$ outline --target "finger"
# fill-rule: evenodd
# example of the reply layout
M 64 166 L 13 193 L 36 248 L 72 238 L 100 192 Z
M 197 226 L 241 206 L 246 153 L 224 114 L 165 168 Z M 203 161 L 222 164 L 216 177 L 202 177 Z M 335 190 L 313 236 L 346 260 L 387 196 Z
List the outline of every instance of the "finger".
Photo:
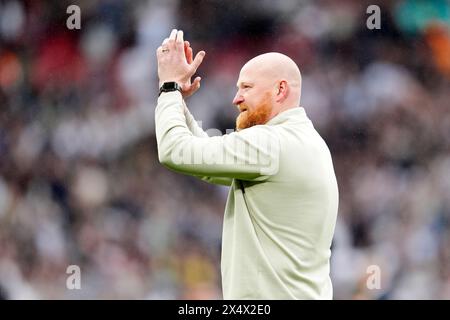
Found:
M 189 43 L 188 41 L 184 41 L 184 51 L 186 60 L 188 64 L 192 63 L 189 61 Z
M 187 51 L 188 51 L 186 57 L 188 65 L 189 63 L 190 65 L 193 61 L 193 51 L 191 47 L 189 47 Z
M 187 53 L 188 55 L 186 44 L 184 47 L 184 52 L 186 60 L 187 62 Z
M 177 32 L 176 39 L 177 44 L 184 44 L 184 32 L 181 30 L 180 30 Z
M 162 43 L 162 45 L 164 45 L 168 43 L 169 39 L 170 38 L 165 38 Z
M 177 30 L 178 29 L 173 29 L 171 32 L 170 37 L 169 35 L 169 40 L 174 40 L 174 41 L 176 40 Z
M 199 51 L 195 57 L 194 61 L 192 63 L 194 70 L 197 70 L 200 65 L 201 64 L 206 53 L 204 52 L 206 51 Z
M 189 41 L 184 41 L 184 48 L 186 60 L 188 64 L 191 64 L 192 62 L 193 56 L 193 52 L 191 47 Z

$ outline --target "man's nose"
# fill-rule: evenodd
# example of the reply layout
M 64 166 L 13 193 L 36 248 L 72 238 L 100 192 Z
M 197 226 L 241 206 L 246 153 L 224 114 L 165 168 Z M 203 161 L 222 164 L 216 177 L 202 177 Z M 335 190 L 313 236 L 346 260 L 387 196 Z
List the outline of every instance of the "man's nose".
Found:
M 233 104 L 236 105 L 237 105 L 241 104 L 244 100 L 241 94 L 239 93 L 237 93 L 233 100 Z

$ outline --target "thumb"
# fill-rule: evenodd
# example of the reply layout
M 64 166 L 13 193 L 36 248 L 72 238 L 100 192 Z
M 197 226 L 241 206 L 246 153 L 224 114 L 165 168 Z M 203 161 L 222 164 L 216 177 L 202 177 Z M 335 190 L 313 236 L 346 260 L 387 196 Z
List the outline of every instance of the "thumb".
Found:
M 205 51 L 202 51 L 198 52 L 194 59 L 192 63 L 193 69 L 194 67 L 194 72 L 196 71 L 202 62 L 204 57 L 205 57 Z
M 190 90 L 191 87 L 192 86 L 186 83 L 185 83 L 181 85 L 182 89 L 183 92 L 187 92 L 186 91 Z
M 201 77 L 196 77 L 195 80 L 194 80 L 192 85 L 196 90 L 200 88 L 200 85 Z

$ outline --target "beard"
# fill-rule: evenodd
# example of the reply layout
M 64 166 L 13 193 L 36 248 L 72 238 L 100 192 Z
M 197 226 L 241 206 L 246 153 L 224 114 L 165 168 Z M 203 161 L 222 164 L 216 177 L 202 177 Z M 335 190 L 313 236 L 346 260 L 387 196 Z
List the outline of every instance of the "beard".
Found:
M 260 103 L 257 107 L 252 109 L 248 107 L 245 103 L 241 104 L 243 106 L 247 109 L 247 111 L 241 112 L 238 116 L 236 120 L 236 130 L 239 131 L 257 125 L 265 124 L 268 121 L 272 111 L 271 99 L 270 98 L 270 93 L 266 93 Z

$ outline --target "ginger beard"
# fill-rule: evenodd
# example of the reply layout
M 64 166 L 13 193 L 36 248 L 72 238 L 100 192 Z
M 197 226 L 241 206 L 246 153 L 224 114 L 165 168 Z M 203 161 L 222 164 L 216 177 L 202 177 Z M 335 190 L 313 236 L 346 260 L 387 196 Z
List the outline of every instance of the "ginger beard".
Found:
M 270 93 L 266 92 L 263 97 L 261 102 L 255 107 L 251 108 L 244 103 L 238 105 L 246 109 L 246 111 L 240 112 L 236 120 L 236 127 L 237 131 L 248 128 L 252 127 L 252 126 L 264 124 L 268 121 L 272 111 L 272 106 Z

